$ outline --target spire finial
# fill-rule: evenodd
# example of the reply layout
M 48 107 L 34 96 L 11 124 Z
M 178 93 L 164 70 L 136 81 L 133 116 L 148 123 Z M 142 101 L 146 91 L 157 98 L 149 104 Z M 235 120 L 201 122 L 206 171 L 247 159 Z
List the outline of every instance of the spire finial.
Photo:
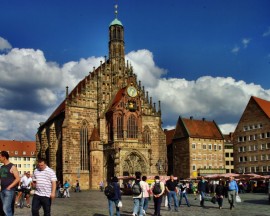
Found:
M 117 18 L 118 12 L 117 8 L 118 10 L 118 5 L 116 3 L 115 8 L 115 18 Z

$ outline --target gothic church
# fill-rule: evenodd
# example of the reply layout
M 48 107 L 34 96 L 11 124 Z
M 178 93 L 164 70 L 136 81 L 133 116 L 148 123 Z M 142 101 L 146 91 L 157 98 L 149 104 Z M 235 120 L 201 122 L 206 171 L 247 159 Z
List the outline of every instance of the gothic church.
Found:
M 124 28 L 120 20 L 118 20 L 116 11 L 116 16 L 109 26 L 109 58 L 105 58 L 103 62 L 78 83 L 70 93 L 67 86 L 65 99 L 45 122 L 41 123 L 36 135 L 37 153 L 37 157 L 43 157 L 47 159 L 48 165 L 56 171 L 58 180 L 63 181 L 67 180 L 73 185 L 78 179 L 82 188 L 85 189 L 97 188 L 98 183 L 102 180 L 105 182 L 113 176 L 131 176 L 138 173 L 149 176 L 158 174 L 165 175 L 166 171 L 167 158 L 166 153 L 166 138 L 161 126 L 161 114 L 160 101 L 156 107 L 148 93 L 137 79 L 135 72 L 130 64 L 125 61 L 125 53 Z

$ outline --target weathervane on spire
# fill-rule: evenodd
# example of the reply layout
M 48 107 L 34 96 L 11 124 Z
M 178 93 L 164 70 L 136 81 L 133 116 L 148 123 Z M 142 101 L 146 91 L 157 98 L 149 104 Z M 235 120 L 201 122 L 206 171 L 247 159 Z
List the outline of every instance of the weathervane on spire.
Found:
M 118 5 L 116 3 L 115 8 L 115 18 L 117 18 L 118 11 L 117 8 L 118 10 Z

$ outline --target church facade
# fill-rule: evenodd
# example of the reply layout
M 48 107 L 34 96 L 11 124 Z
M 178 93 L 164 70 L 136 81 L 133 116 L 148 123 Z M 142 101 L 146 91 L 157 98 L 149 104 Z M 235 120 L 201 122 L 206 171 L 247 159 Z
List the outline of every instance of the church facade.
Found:
M 124 28 L 120 20 L 116 17 L 111 23 L 109 27 L 109 55 L 108 60 L 105 56 L 104 62 L 100 62 L 100 66 L 94 69 L 77 84 L 77 85 L 70 93 L 67 86 L 65 99 L 44 123 L 40 123 L 36 136 L 37 152 L 37 157 L 43 157 L 47 159 L 48 165 L 56 171 L 57 176 L 60 181 L 69 180 L 73 185 L 78 179 L 83 189 L 97 188 L 99 181 L 107 181 L 113 176 L 132 176 L 139 173 L 143 175 L 154 175 L 159 174 L 164 175 L 166 172 L 167 158 L 166 151 L 166 138 L 164 132 L 161 127 L 161 113 L 160 102 L 156 105 L 149 96 L 135 74 L 131 65 L 125 61 L 125 53 Z

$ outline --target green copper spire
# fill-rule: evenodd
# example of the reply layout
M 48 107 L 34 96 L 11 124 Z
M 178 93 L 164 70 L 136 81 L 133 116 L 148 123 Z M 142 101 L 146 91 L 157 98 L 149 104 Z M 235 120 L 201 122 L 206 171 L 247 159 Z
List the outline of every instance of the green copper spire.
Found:
M 115 5 L 115 19 L 111 22 L 110 26 L 113 25 L 118 25 L 123 26 L 120 20 L 117 19 L 118 12 L 117 7 L 118 9 L 118 5 Z

